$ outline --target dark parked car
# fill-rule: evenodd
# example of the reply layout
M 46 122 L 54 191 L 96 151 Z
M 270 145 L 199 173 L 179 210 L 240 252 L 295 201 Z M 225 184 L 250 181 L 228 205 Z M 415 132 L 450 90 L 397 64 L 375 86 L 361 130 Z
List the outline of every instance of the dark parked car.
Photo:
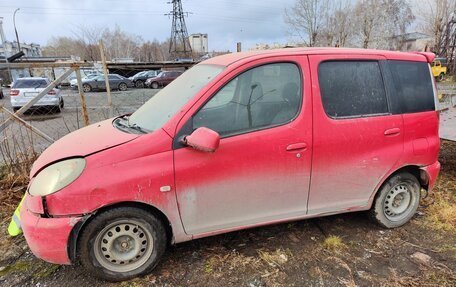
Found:
M 149 71 L 144 71 L 136 74 L 132 77 L 129 78 L 137 88 L 144 88 L 146 80 L 150 78 L 155 77 L 159 75 L 161 71 L 157 70 L 151 70 Z
M 178 77 L 184 72 L 181 71 L 162 71 L 158 76 L 147 79 L 145 83 L 147 87 L 155 89 L 168 85 L 170 83 Z
M 109 74 L 108 76 L 110 88 L 113 89 L 117 89 L 121 91 L 125 91 L 129 87 L 134 87 L 133 82 L 127 78 L 124 77 L 117 74 Z M 89 92 L 93 90 L 106 90 L 106 86 L 105 79 L 104 75 L 101 75 L 94 78 L 82 80 L 83 92 Z

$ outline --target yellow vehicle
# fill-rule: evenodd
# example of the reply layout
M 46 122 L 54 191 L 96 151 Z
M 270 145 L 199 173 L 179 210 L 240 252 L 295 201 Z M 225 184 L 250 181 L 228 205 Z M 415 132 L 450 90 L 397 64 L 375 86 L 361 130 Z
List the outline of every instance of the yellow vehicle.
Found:
M 441 65 L 443 64 L 438 60 L 434 60 L 431 65 L 432 69 L 433 76 L 435 77 L 437 81 L 442 81 L 447 72 L 447 67 Z

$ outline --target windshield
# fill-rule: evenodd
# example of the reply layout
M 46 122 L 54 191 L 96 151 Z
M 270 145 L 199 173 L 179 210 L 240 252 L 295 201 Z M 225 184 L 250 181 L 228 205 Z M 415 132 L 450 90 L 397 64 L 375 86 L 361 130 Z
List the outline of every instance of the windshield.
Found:
M 161 127 L 173 116 L 192 98 L 206 85 L 216 77 L 224 68 L 223 66 L 199 64 L 193 67 L 184 73 L 159 92 L 149 100 L 129 117 L 129 125 L 136 125 L 148 131 L 153 131 Z
M 42 79 L 30 79 L 24 80 L 18 79 L 14 84 L 12 88 L 20 89 L 21 88 L 44 88 L 48 85 L 46 80 Z
M 138 73 L 137 73 L 132 77 L 138 77 L 146 74 L 147 72 L 148 71 L 143 71 Z

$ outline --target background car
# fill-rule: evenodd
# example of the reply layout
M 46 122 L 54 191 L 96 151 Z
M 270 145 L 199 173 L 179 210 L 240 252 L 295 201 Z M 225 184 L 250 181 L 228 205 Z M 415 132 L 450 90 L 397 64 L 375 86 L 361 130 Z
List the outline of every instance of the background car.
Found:
M 149 71 L 144 71 L 139 73 L 128 79 L 132 80 L 132 81 L 137 88 L 144 88 L 146 80 L 149 78 L 156 77 L 162 71 L 156 70 L 151 70 Z
M 10 91 L 10 101 L 14 111 L 16 111 L 26 104 L 35 97 L 47 87 L 51 82 L 48 78 L 35 77 L 19 78 L 14 83 Z M 48 92 L 48 94 L 41 98 L 38 102 L 33 105 L 33 107 L 50 107 L 54 109 L 59 113 L 64 106 L 64 102 L 59 89 L 55 88 Z
M 117 74 L 109 74 L 108 76 L 110 88 L 113 89 L 117 89 L 121 91 L 125 91 L 129 87 L 134 87 L 133 82 L 129 79 L 124 77 Z M 84 92 L 89 92 L 95 90 L 106 90 L 106 86 L 105 79 L 104 75 L 99 75 L 99 76 L 89 79 L 82 80 L 82 86 Z
M 170 83 L 178 77 L 184 72 L 181 71 L 164 71 L 155 77 L 149 78 L 145 83 L 147 87 L 155 89 L 168 85 Z
M 93 79 L 99 76 L 102 76 L 102 74 L 94 73 L 90 74 L 89 74 L 86 76 L 81 78 L 81 81 Z M 74 78 L 70 80 L 70 84 L 71 88 L 77 88 L 77 78 Z

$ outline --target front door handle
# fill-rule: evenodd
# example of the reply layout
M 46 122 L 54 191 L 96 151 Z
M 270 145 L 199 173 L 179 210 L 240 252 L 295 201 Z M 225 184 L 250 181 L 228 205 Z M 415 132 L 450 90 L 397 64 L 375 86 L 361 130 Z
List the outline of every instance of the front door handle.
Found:
M 286 147 L 286 150 L 289 151 L 305 150 L 307 148 L 307 144 L 305 143 L 293 143 L 295 144 L 291 144 Z
M 384 131 L 384 135 L 387 136 L 394 136 L 400 134 L 400 130 L 401 132 L 400 128 L 390 128 L 392 129 L 388 129 Z

